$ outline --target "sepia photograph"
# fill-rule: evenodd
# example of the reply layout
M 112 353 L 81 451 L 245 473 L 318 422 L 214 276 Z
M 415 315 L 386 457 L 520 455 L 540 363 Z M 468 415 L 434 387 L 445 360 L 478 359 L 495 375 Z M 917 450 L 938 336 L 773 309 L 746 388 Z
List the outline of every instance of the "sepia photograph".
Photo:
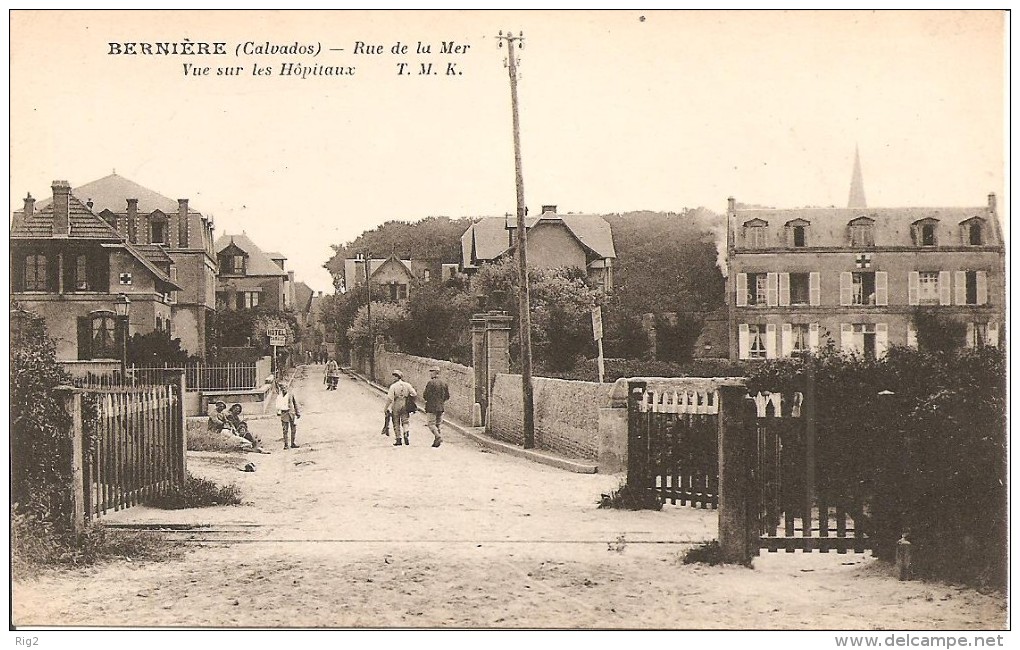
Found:
M 110 633 L 110 644 L 194 644 L 253 643 L 252 631 L 281 631 L 288 642 L 337 647 L 333 631 L 674 631 L 665 643 L 743 642 L 772 647 L 1004 646 L 1009 637 L 1008 276 L 1009 10 L 37 10 L 9 10 L 9 324 L 10 644 L 45 646 Z M 197 637 L 161 637 L 150 630 L 193 632 Z

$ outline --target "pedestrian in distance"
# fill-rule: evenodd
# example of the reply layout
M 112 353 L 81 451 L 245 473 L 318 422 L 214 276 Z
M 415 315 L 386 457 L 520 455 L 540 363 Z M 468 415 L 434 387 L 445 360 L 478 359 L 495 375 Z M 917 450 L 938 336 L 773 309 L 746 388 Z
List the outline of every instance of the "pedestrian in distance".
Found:
M 330 358 L 326 365 L 325 375 L 327 386 L 327 390 L 337 390 L 340 374 L 339 364 L 334 359 Z
M 413 386 L 409 383 L 403 380 L 403 373 L 399 370 L 394 370 L 391 375 L 396 379 L 388 389 L 386 408 L 390 414 L 393 425 L 395 438 L 394 446 L 410 445 L 409 434 L 409 416 L 414 400 L 417 394 Z
M 442 420 L 446 402 L 450 397 L 448 386 L 440 377 L 440 370 L 437 366 L 429 369 L 430 378 L 423 392 L 423 398 L 425 402 L 425 410 L 428 428 L 434 437 L 432 447 L 439 447 L 442 442 L 441 430 Z
M 277 414 L 281 419 L 283 435 L 284 449 L 293 448 L 298 448 L 299 446 L 296 442 L 296 425 L 297 421 L 300 417 L 299 405 L 293 393 L 288 391 L 288 386 L 284 383 L 279 383 L 279 394 L 276 399 L 275 404 Z M 290 436 L 288 445 L 288 429 Z

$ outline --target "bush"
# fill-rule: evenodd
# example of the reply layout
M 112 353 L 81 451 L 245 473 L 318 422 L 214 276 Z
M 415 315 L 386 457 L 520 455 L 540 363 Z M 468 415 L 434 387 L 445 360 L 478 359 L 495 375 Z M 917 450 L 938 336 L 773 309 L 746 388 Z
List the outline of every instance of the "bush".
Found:
M 598 509 L 654 510 L 661 510 L 663 504 L 661 498 L 652 491 L 644 489 L 634 489 L 623 482 L 618 489 L 612 491 L 608 494 L 602 494 L 598 504 Z
M 151 506 L 164 509 L 179 509 L 220 505 L 237 505 L 241 503 L 240 490 L 236 485 L 220 486 L 212 481 L 196 477 L 189 473 L 183 487 L 173 488 L 168 492 L 158 496 L 148 502 Z
M 689 549 L 683 556 L 682 560 L 683 564 L 707 564 L 713 566 L 723 564 L 723 559 L 720 544 L 716 539 L 711 541 Z

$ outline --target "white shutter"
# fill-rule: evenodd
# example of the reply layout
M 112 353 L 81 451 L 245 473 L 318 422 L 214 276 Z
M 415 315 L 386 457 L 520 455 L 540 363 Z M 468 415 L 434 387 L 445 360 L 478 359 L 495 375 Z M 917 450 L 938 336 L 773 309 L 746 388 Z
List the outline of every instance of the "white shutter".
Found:
M 938 281 L 940 305 L 952 305 L 951 294 L 951 289 L 950 285 L 952 272 L 948 271 L 940 271 Z
M 977 271 L 976 274 L 977 302 L 978 305 L 983 305 L 988 303 L 988 287 L 987 272 L 983 271 Z
M 966 305 L 966 271 L 955 271 L 955 305 Z
M 848 306 L 852 305 L 853 299 L 852 272 L 840 272 L 840 306 Z
M 777 357 L 776 343 L 777 335 L 777 329 L 775 324 L 766 324 L 766 336 L 765 340 L 766 352 L 766 359 L 773 359 Z
M 846 352 L 852 352 L 854 349 L 853 334 L 852 325 L 847 323 L 841 323 L 841 349 Z
M 812 323 L 809 325 L 808 340 L 809 347 L 813 351 L 819 347 L 819 323 Z
M 738 324 L 738 359 L 748 359 L 749 357 L 750 337 L 748 324 Z
M 767 273 L 766 278 L 767 283 L 766 298 L 767 306 L 771 307 L 778 306 L 779 302 L 778 289 L 778 273 Z
M 740 307 L 747 306 L 747 273 L 738 273 L 736 276 L 736 306 Z
M 820 297 L 820 272 L 811 272 L 809 275 L 809 302 L 811 306 L 818 306 L 821 304 Z
M 888 272 L 882 271 L 877 271 L 875 274 L 876 290 L 876 306 L 888 306 Z
M 920 273 L 917 271 L 910 271 L 908 279 L 908 305 L 919 305 L 919 281 Z
M 976 346 L 975 335 L 975 323 L 971 322 L 966 322 L 966 336 L 965 347 L 972 348 Z
M 779 306 L 790 306 L 790 273 L 779 273 Z
M 793 346 L 792 324 L 784 323 L 781 330 L 781 357 L 788 357 L 791 355 Z
M 913 322 L 908 322 L 907 327 L 907 332 L 906 345 L 913 348 L 917 349 L 917 333 L 916 328 Z
M 888 325 L 885 323 L 876 323 L 876 335 L 875 339 L 876 347 L 876 358 L 882 358 L 886 353 L 888 349 Z
M 987 326 L 987 345 L 994 347 L 998 347 L 999 343 L 999 326 L 998 322 L 989 322 Z

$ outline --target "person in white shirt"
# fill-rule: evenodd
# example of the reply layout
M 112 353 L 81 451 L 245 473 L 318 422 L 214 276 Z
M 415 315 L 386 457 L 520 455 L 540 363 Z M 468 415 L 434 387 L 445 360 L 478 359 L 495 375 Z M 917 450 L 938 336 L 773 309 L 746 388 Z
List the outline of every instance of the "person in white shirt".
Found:
M 281 419 L 283 432 L 284 450 L 290 447 L 297 448 L 300 446 L 296 443 L 296 422 L 300 415 L 298 403 L 293 393 L 288 392 L 288 385 L 280 383 L 279 388 L 279 394 L 276 399 L 275 404 L 277 414 Z M 288 445 L 288 428 L 290 433 L 290 439 Z
M 394 446 L 409 445 L 409 416 L 408 405 L 410 398 L 416 397 L 417 393 L 411 384 L 403 380 L 402 371 L 395 370 L 391 373 L 396 380 L 388 389 L 386 409 L 391 415 L 395 437 Z

